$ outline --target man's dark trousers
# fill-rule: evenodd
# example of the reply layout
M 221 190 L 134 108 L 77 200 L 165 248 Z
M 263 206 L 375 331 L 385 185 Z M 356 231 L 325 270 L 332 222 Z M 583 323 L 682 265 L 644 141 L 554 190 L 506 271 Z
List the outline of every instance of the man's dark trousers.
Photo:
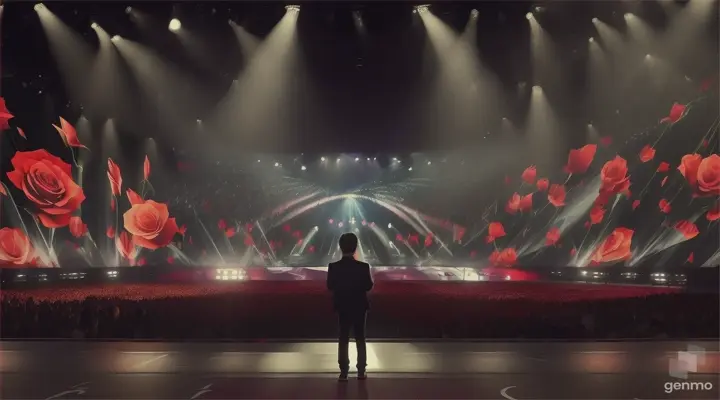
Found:
M 339 328 L 338 355 L 338 363 L 341 371 L 347 373 L 349 370 L 349 344 L 350 330 L 352 329 L 354 334 L 357 350 L 357 370 L 363 372 L 365 371 L 367 363 L 366 338 L 365 334 L 366 316 L 366 310 L 362 309 L 349 309 L 345 310 L 338 310 Z

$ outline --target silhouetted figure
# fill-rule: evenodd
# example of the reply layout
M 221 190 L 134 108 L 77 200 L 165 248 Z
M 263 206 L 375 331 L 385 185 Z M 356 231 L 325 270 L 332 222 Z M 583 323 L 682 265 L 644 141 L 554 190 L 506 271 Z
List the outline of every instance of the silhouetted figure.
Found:
M 347 381 L 349 366 L 349 358 L 348 353 L 350 329 L 352 327 L 356 343 L 358 357 L 357 361 L 358 379 L 366 379 L 366 364 L 367 360 L 365 330 L 366 315 L 369 305 L 367 293 L 374 287 L 369 264 L 355 260 L 354 255 L 357 249 L 358 243 L 357 236 L 351 233 L 344 233 L 339 240 L 339 246 L 343 255 L 341 260 L 329 264 L 327 279 L 327 287 L 333 294 L 334 309 L 338 315 L 339 327 L 338 362 L 341 372 L 338 380 Z

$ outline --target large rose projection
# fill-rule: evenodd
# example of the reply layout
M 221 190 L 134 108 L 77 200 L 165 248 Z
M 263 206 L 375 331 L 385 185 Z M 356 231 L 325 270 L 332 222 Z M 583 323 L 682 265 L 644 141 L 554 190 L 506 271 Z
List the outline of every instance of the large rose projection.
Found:
M 148 201 L 137 202 L 127 211 L 123 214 L 124 227 L 129 233 L 133 235 L 132 239 L 134 244 L 147 249 L 154 250 L 168 245 L 179 231 L 175 218 L 170 218 L 167 205 L 148 200 Z
M 339 233 L 353 230 L 361 238 L 360 258 L 372 252 L 376 265 L 433 265 L 506 268 L 522 266 L 598 266 L 667 263 L 690 266 L 712 265 L 720 259 L 720 253 L 711 240 L 720 220 L 720 157 L 715 150 L 718 144 L 717 124 L 699 125 L 695 104 L 708 99 L 707 94 L 697 101 L 669 106 L 668 116 L 652 115 L 653 126 L 640 135 L 604 134 L 587 143 L 574 145 L 551 165 L 527 160 L 503 169 L 490 163 L 461 168 L 458 162 L 451 180 L 438 166 L 447 160 L 423 160 L 423 170 L 435 170 L 435 181 L 423 176 L 427 192 L 418 192 L 406 181 L 361 184 L 362 189 L 342 192 L 312 183 L 313 191 L 303 194 L 292 185 L 272 203 L 252 198 L 259 190 L 242 186 L 268 171 L 246 180 L 223 174 L 235 169 L 220 165 L 223 161 L 176 160 L 177 168 L 168 174 L 152 153 L 94 157 L 95 169 L 90 176 L 77 160 L 90 153 L 73 125 L 61 117 L 59 125 L 53 125 L 62 142 L 61 148 L 33 148 L 35 135 L 15 128 L 10 132 L 20 145 L 12 150 L 0 189 L 2 209 L 0 232 L 0 265 L 16 267 L 65 266 L 64 258 L 90 266 L 130 266 L 180 264 L 215 266 L 219 263 L 288 266 L 295 258 L 316 266 L 332 260 Z M 493 171 L 498 185 L 477 187 L 476 193 L 491 192 L 491 200 L 475 201 L 474 193 L 466 191 L 466 209 L 423 208 L 426 198 L 447 196 L 437 188 L 444 181 L 459 181 L 472 174 L 487 176 Z M 0 128 L 7 129 L 17 121 L 0 99 Z M 343 210 L 376 207 L 374 211 L 342 216 L 331 203 L 344 201 Z M 171 187 L 190 187 L 191 196 L 172 192 Z M 193 183 L 189 177 L 200 164 L 206 167 Z M 263 181 L 260 186 L 274 191 L 281 186 Z M 403 188 L 403 196 L 395 195 L 391 187 Z M 251 157 L 251 164 L 259 167 L 259 158 Z M 93 187 L 81 185 L 91 177 Z M 309 168 L 301 179 L 310 179 Z
M 25 196 L 37 210 L 37 217 L 43 225 L 49 228 L 57 228 L 67 226 L 71 219 L 72 215 L 78 208 L 85 198 L 82 188 L 73 181 L 71 166 L 60 159 L 50 154 L 45 149 L 26 152 L 17 152 L 10 161 L 15 170 L 7 173 L 8 180 L 23 192 Z

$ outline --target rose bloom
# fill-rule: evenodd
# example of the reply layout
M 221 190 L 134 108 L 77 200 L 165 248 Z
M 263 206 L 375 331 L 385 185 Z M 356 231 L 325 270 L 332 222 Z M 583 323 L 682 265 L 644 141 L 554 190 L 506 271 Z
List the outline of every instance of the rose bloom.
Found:
M 153 250 L 166 246 L 171 243 L 174 236 L 179 231 L 175 218 L 170 218 L 168 208 L 166 204 L 158 203 L 152 200 L 148 200 L 141 203 L 134 204 L 129 210 L 124 213 L 123 217 L 125 229 L 131 234 L 133 243 L 137 246 Z
M 611 193 L 624 193 L 629 189 L 630 183 L 629 178 L 627 175 L 628 169 L 626 160 L 618 156 L 617 156 L 612 160 L 607 162 L 603 167 L 600 174 L 601 180 L 601 191 Z
M 593 161 L 597 149 L 597 145 L 591 144 L 578 149 L 571 149 L 568 156 L 568 161 L 564 169 L 565 172 L 572 174 L 585 173 Z
M 632 236 L 633 238 L 634 231 L 630 229 L 622 227 L 619 227 L 614 230 L 597 248 L 592 256 L 592 261 L 598 263 L 618 261 L 630 259 L 632 255 L 631 250 Z
M 0 264 L 5 264 L 7 263 L 20 266 L 27 266 L 33 262 L 33 250 L 29 239 L 21 229 L 5 227 L 1 229 L 0 230 Z
M 71 166 L 59 158 L 42 149 L 28 152 L 16 152 L 11 161 L 14 170 L 7 174 L 10 182 L 24 193 L 27 199 L 38 209 L 37 216 L 41 223 L 48 228 L 55 228 L 68 226 L 73 213 L 85 199 L 82 188 L 73 181 L 72 176 Z
M 680 166 L 677 168 L 685 178 L 694 191 L 696 196 L 720 196 L 720 156 L 715 154 L 703 159 L 701 155 L 697 154 L 689 154 L 682 157 Z
M 509 267 L 517 262 L 517 254 L 515 248 L 507 248 L 500 250 L 495 250 L 490 256 L 490 261 L 491 265 L 496 266 L 502 266 Z

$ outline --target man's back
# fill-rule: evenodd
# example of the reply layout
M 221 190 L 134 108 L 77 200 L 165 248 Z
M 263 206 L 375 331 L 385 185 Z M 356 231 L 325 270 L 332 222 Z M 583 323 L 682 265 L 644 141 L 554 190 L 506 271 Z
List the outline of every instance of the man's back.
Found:
M 367 298 L 367 292 L 372 289 L 373 283 L 369 264 L 356 260 L 352 257 L 345 256 L 341 260 L 329 264 L 328 272 L 327 285 L 328 289 L 333 292 L 333 300 L 336 310 L 367 310 L 369 306 Z

